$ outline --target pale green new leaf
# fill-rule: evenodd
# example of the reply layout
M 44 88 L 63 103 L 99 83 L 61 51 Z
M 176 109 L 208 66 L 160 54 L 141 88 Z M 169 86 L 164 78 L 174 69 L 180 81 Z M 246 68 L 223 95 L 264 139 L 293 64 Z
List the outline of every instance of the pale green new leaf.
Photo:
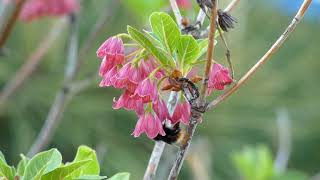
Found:
M 84 160 L 82 161 L 74 162 L 60 167 L 52 171 L 51 172 L 44 175 L 41 180 L 60 180 L 75 179 L 79 177 L 73 177 L 65 178 L 70 175 L 77 170 L 78 170 L 89 163 L 93 161 L 91 160 Z
M 15 171 L 14 167 L 9 166 L 6 162 L 4 155 L 0 152 L 0 177 L 1 177 L 5 178 L 9 180 L 13 180 L 14 178 Z
M 116 174 L 107 180 L 129 180 L 130 178 L 130 173 L 122 172 L 123 173 L 118 173 Z
M 75 179 L 80 177 L 83 175 L 99 175 L 100 171 L 100 168 L 99 163 L 97 159 L 95 151 L 90 148 L 86 146 L 80 146 L 78 149 L 76 156 L 73 162 L 73 163 L 85 160 L 90 160 L 92 161 L 87 164 L 76 170 L 66 177 L 66 179 Z
M 29 180 L 33 179 L 45 166 L 44 174 L 48 173 L 59 167 L 61 165 L 62 159 L 60 152 L 56 149 L 50 149 L 52 150 L 42 152 L 34 156 L 28 163 L 25 169 L 24 176 L 24 180 Z
M 179 41 L 180 35 L 180 31 L 177 25 L 172 18 L 168 14 L 161 12 L 156 12 L 151 14 L 150 19 L 150 23 L 153 31 L 159 38 L 166 48 L 166 50 L 171 53 L 172 55 L 175 50 Z
M 33 180 L 42 180 L 42 176 L 43 176 L 46 170 L 47 166 L 48 165 L 44 166 L 43 166 L 40 171 L 37 171 L 39 172 L 35 175 L 36 176 L 31 179 Z M 23 178 L 23 180 L 27 180 L 29 179 Z
M 152 42 L 148 37 L 148 36 L 144 34 L 136 29 L 130 26 L 128 26 L 127 30 L 132 39 L 136 41 L 136 42 L 144 48 L 150 53 L 164 66 L 166 66 L 174 64 L 173 60 L 166 54 L 166 52 L 159 47 L 155 46 Z
M 180 38 L 180 40 L 177 47 L 177 54 L 180 66 L 182 67 L 186 67 L 191 64 L 195 62 L 196 62 L 198 55 L 200 51 L 197 41 L 190 35 L 182 35 Z
M 73 162 L 77 162 L 85 160 L 91 160 L 91 162 L 87 164 L 87 165 L 83 167 L 83 174 L 88 175 L 99 175 L 100 173 L 100 168 L 98 160 L 96 154 L 96 152 L 92 149 L 86 146 L 80 146 L 78 149 L 76 156 Z
M 17 175 L 19 176 L 23 176 L 25 171 L 25 169 L 29 161 L 29 159 L 22 154 L 20 155 L 21 157 L 21 159 L 19 163 L 18 162 L 17 171 Z

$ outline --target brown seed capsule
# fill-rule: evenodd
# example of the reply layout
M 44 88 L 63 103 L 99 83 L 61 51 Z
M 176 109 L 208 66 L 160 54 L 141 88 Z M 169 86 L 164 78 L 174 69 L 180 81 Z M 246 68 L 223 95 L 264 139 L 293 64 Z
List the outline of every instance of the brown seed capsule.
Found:
M 234 28 L 234 23 L 237 23 L 236 19 L 229 14 L 229 13 L 224 11 L 220 9 L 218 11 L 218 23 L 222 30 L 226 32 L 228 32 L 228 29 Z

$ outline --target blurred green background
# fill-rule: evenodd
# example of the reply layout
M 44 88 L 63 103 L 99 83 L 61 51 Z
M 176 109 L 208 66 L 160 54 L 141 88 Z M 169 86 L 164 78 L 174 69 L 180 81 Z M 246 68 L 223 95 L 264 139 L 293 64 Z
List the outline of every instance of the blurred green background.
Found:
M 292 151 L 289 162 L 289 168 L 296 169 L 312 175 L 320 171 L 320 108 L 320 88 L 319 79 L 320 75 L 319 46 L 320 38 L 319 34 L 320 26 L 319 19 L 313 18 L 306 18 L 300 25 L 281 50 L 239 91 L 213 111 L 207 113 L 196 134 L 195 140 L 205 140 L 206 145 L 202 152 L 195 151 L 200 154 L 208 154 L 211 169 L 212 179 L 236 179 L 236 173 L 230 159 L 230 154 L 248 145 L 267 144 L 275 156 L 278 146 L 278 136 L 276 120 L 276 110 L 285 106 L 291 118 L 292 146 Z M 141 179 L 154 144 L 144 136 L 136 139 L 130 135 L 134 128 L 137 119 L 134 113 L 122 110 L 116 111 L 112 109 L 112 99 L 122 92 L 111 88 L 98 88 L 98 81 L 88 89 L 74 97 L 66 109 L 63 118 L 49 146 L 59 148 L 66 160 L 72 160 L 78 146 L 84 144 L 96 149 L 100 155 L 102 174 L 110 176 L 120 171 L 126 171 L 131 173 L 133 179 Z M 16 163 L 19 159 L 19 153 L 27 153 L 28 149 L 42 126 L 57 91 L 63 82 L 64 66 L 66 62 L 66 54 L 67 28 L 45 56 L 41 64 L 31 77 L 9 100 L 0 110 L 0 150 L 4 153 L 11 164 Z M 226 35 L 229 43 L 235 68 L 236 80 L 249 69 L 274 42 L 292 19 L 292 15 L 288 15 L 272 5 L 261 0 L 255 1 L 243 0 L 232 14 L 237 18 L 236 28 Z M 102 12 L 109 11 L 112 15 L 90 51 L 82 68 L 79 79 L 83 78 L 89 73 L 97 72 L 100 61 L 95 55 L 95 51 L 106 38 L 117 33 L 125 32 L 127 24 L 142 28 L 146 27 L 148 15 L 153 11 L 164 11 L 169 9 L 168 2 L 164 0 L 113 0 L 88 0 L 83 2 L 80 17 L 80 44 L 84 41 Z M 18 22 L 6 46 L 8 54 L 0 58 L 0 87 L 4 86 L 26 59 L 36 48 L 41 40 L 45 37 L 57 18 L 46 18 L 29 23 Z M 181 179 L 192 179 L 191 167 L 187 162 L 183 167 Z M 217 50 L 218 54 L 216 59 L 220 62 L 224 62 L 224 51 L 220 44 Z M 170 163 L 171 153 L 176 148 L 172 147 L 167 150 L 163 163 Z M 183 12 L 193 19 L 195 12 Z M 166 167 L 160 166 L 160 172 L 166 172 Z M 221 8 L 228 2 L 222 2 Z

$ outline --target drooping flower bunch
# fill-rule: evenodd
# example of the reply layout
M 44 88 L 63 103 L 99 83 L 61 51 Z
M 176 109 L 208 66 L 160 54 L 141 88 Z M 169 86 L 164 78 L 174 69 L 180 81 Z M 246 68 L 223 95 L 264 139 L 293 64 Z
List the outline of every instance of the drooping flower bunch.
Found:
M 166 99 L 168 92 L 161 88 L 170 84 L 170 78 L 174 72 L 179 72 L 181 78 L 192 78 L 196 76 L 194 64 L 200 59 L 205 52 L 208 42 L 206 39 L 196 41 L 191 35 L 181 35 L 177 26 L 170 16 L 164 13 L 153 13 L 150 17 L 150 23 L 152 28 L 152 32 L 141 32 L 132 27 L 128 26 L 128 34 L 121 34 L 109 38 L 101 45 L 97 51 L 97 55 L 101 60 L 99 74 L 102 78 L 100 83 L 100 87 L 113 87 L 117 89 L 122 89 L 123 93 L 118 99 L 114 99 L 113 109 L 122 109 L 135 111 L 139 119 L 132 134 L 137 137 L 144 133 L 152 140 L 159 135 L 164 136 L 165 132 L 162 125 L 167 121 L 173 124 L 181 123 L 188 124 L 192 107 L 183 95 L 180 96 L 179 101 L 173 113 L 170 116 L 166 104 Z M 212 68 L 208 86 L 210 93 L 215 89 L 222 90 L 227 85 L 233 82 L 228 69 L 219 64 L 215 64 Z M 126 44 L 123 43 L 122 37 L 128 38 L 137 43 L 135 48 L 125 48 Z M 172 91 L 180 91 L 179 87 L 173 86 Z
M 61 16 L 69 14 L 78 10 L 80 6 L 78 0 L 28 0 L 23 7 L 22 12 L 21 10 L 20 18 L 24 21 L 29 21 L 45 16 Z

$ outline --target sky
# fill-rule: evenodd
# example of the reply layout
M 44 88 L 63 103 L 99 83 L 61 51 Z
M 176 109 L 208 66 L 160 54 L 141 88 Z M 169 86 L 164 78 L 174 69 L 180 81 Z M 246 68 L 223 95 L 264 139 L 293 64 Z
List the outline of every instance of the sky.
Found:
M 283 10 L 287 13 L 291 15 L 295 14 L 299 8 L 303 1 L 304 0 L 274 0 L 274 3 Z M 311 5 L 309 10 L 306 15 L 306 18 L 311 19 L 313 19 L 320 20 L 320 0 L 313 0 L 312 4 Z

